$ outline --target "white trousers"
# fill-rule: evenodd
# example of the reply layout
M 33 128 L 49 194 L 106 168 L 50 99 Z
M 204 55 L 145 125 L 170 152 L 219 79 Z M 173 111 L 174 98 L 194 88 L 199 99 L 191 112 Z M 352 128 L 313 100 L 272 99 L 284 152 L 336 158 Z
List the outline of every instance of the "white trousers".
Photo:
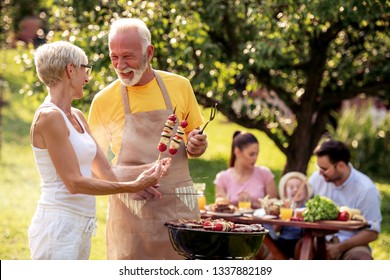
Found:
M 59 209 L 46 208 L 38 206 L 28 230 L 31 256 L 32 260 L 75 260 L 79 259 L 84 260 L 89 259 L 91 247 L 91 237 L 96 227 L 95 218 L 79 215 L 65 210 Z

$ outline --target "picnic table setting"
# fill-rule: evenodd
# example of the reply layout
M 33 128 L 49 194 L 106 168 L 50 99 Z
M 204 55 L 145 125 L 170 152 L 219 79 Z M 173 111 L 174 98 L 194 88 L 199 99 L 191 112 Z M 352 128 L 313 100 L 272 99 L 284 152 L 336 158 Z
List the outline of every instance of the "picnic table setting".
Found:
M 326 255 L 325 246 L 325 236 L 333 234 L 340 230 L 353 231 L 362 229 L 367 227 L 367 223 L 358 209 L 353 209 L 346 206 L 337 206 L 331 199 L 317 195 L 308 200 L 304 208 L 293 208 L 294 205 L 287 200 L 282 200 L 266 197 L 260 200 L 261 207 L 257 209 L 243 208 L 229 204 L 228 200 L 219 200 L 212 204 L 206 205 L 205 210 L 201 211 L 202 218 L 220 218 L 237 223 L 244 224 L 266 224 L 276 226 L 292 226 L 304 229 L 302 246 L 300 254 L 300 259 L 325 259 Z M 271 251 L 276 259 L 286 259 L 283 254 L 275 245 L 268 233 L 264 237 L 264 242 Z M 317 250 L 314 252 L 314 246 Z
M 346 206 L 337 207 L 329 198 L 317 195 L 308 201 L 305 207 L 299 208 L 294 208 L 289 200 L 282 200 L 275 198 L 266 197 L 263 199 L 259 199 L 261 207 L 253 210 L 251 207 L 243 208 L 230 204 L 228 200 L 224 199 L 219 199 L 214 203 L 205 206 L 205 210 L 200 212 L 204 214 L 223 217 L 237 217 L 241 216 L 248 217 L 252 217 L 262 219 L 276 219 L 292 221 L 301 221 L 310 222 L 323 221 L 346 222 L 346 224 L 352 224 L 356 221 L 365 222 L 365 218 L 360 213 L 360 209 L 353 209 Z

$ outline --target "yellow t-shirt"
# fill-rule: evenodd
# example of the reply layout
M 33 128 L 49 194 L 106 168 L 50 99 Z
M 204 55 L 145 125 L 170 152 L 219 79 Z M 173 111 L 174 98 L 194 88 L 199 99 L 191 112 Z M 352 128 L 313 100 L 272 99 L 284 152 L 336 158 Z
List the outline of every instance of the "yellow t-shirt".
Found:
M 124 122 L 124 112 L 121 91 L 121 82 L 116 80 L 98 93 L 93 99 L 89 113 L 88 122 L 93 135 L 104 152 L 108 152 L 109 147 L 115 156 L 113 162 L 116 162 L 122 141 Z M 173 108 L 177 107 L 175 113 L 180 121 L 188 115 L 188 125 L 185 130 L 186 134 L 198 127 L 203 123 L 203 119 L 196 98 L 189 80 L 181 76 L 172 73 L 161 71 L 157 71 L 160 75 L 168 92 Z M 162 93 L 155 77 L 151 82 L 142 86 L 132 86 L 127 88 L 131 111 L 133 113 L 157 110 L 166 108 Z

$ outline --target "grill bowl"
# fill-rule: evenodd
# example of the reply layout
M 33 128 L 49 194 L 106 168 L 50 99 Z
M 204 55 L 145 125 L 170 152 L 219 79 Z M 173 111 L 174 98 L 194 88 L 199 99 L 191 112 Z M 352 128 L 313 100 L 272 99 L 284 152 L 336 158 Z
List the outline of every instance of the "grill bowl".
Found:
M 265 235 L 268 234 L 268 229 L 261 232 L 235 232 L 213 231 L 209 231 L 201 229 L 178 227 L 166 224 L 168 231 L 170 240 L 173 247 L 178 253 L 188 259 L 252 259 L 259 251 L 263 243 Z

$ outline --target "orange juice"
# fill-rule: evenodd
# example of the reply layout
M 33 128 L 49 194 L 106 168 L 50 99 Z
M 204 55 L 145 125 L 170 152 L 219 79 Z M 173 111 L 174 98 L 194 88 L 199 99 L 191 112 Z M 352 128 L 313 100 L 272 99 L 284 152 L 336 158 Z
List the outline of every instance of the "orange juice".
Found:
M 251 201 L 240 201 L 239 200 L 238 205 L 239 210 L 246 210 L 251 209 Z
M 293 212 L 293 209 L 291 208 L 281 207 L 280 210 L 280 218 L 283 220 L 290 220 L 292 216 Z
M 247 192 L 240 192 L 238 195 L 238 206 L 239 210 L 246 210 L 251 209 L 251 197 L 249 193 Z
M 202 194 L 197 196 L 198 205 L 200 210 L 205 210 L 206 201 L 206 197 Z

